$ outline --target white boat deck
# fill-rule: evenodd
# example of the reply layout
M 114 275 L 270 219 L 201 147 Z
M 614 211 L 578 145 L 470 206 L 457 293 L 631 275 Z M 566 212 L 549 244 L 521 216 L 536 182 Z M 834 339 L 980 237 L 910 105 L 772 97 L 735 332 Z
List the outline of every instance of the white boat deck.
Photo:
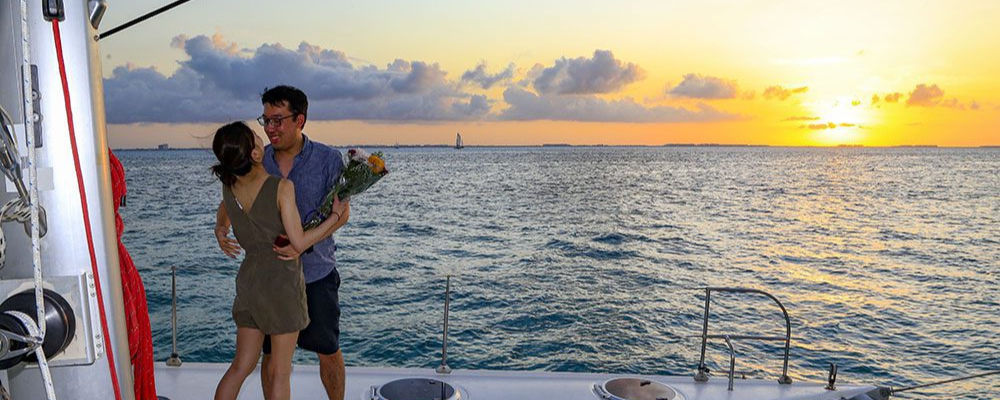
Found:
M 780 385 L 774 380 L 736 380 L 733 391 L 727 391 L 728 382 L 725 376 L 713 376 L 708 383 L 697 383 L 689 376 L 654 376 L 525 371 L 454 370 L 451 374 L 441 375 L 430 369 L 348 367 L 345 400 L 371 400 L 372 387 L 403 378 L 433 378 L 450 384 L 457 389 L 464 400 L 571 400 L 599 399 L 593 392 L 594 384 L 601 384 L 612 378 L 635 377 L 665 384 L 671 387 L 687 400 L 768 400 L 772 399 L 827 400 L 847 399 L 876 389 L 872 386 L 838 385 L 837 391 L 827 391 L 821 383 L 794 383 L 790 385 Z M 157 393 L 172 400 L 200 399 L 212 396 L 218 382 L 228 365 L 219 363 L 185 363 L 179 367 L 169 367 L 159 362 L 156 367 Z M 318 375 L 318 365 L 295 365 L 291 381 L 293 399 L 327 399 Z M 245 382 L 239 400 L 263 399 L 258 369 Z

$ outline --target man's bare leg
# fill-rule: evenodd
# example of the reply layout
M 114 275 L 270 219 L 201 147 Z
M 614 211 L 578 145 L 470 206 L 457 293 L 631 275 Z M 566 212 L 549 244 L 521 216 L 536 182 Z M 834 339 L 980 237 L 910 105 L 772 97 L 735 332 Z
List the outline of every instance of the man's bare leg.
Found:
M 317 354 L 320 362 L 320 372 L 321 380 L 327 393 L 329 400 L 343 400 L 345 391 L 345 365 L 342 353 L 339 349 L 336 353 L 325 355 L 321 354 Z
M 271 362 L 271 358 L 270 354 L 263 354 L 261 362 L 260 373 L 261 383 L 263 391 L 264 397 L 267 400 L 269 400 L 268 394 L 273 390 L 273 383 L 270 379 L 271 374 L 271 369 L 273 366 Z
M 265 398 L 272 400 L 290 400 L 291 397 L 290 380 L 292 369 L 292 360 L 295 351 L 298 332 L 280 334 L 275 334 L 271 335 L 272 352 L 271 356 L 270 365 L 266 373 L 271 376 L 269 379 L 271 387 L 265 394 Z

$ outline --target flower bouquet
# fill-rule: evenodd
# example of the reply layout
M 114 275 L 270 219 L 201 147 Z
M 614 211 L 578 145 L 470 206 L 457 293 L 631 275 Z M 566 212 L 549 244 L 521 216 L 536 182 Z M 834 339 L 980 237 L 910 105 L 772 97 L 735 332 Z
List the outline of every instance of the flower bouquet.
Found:
M 384 157 L 380 151 L 369 155 L 361 149 L 351 149 L 347 151 L 348 157 L 340 176 L 336 178 L 334 183 L 318 209 L 315 216 L 303 224 L 303 229 L 307 230 L 317 226 L 330 216 L 335 195 L 341 200 L 346 200 L 352 196 L 363 192 L 381 179 L 388 171 L 385 167 Z M 288 239 L 282 235 L 275 240 L 275 245 L 283 247 L 289 244 Z

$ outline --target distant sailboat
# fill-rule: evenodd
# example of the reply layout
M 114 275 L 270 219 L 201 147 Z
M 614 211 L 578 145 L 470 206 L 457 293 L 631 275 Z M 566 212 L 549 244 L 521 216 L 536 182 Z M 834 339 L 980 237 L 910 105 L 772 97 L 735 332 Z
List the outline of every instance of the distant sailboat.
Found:
M 464 145 L 460 133 L 456 133 L 456 140 L 455 149 L 460 149 L 464 148 Z

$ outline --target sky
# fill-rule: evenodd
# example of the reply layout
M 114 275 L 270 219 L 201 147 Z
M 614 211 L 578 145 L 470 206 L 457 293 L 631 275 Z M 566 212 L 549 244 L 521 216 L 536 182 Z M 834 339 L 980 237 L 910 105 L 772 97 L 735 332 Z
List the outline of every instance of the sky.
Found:
M 99 42 L 110 143 L 115 148 L 153 147 L 164 142 L 174 147 L 207 147 L 215 128 L 233 120 L 253 121 L 262 111 L 259 95 L 267 88 L 286 83 L 301 88 L 310 98 L 307 135 L 330 144 L 450 144 L 460 131 L 466 145 L 536 145 L 548 143 L 630 145 L 695 144 L 699 143 L 795 146 L 1000 145 L 1000 72 L 1000 0 L 933 1 L 543 1 L 322 1 L 194 0 Z M 102 32 L 170 2 L 166 0 L 112 0 L 100 28 Z

